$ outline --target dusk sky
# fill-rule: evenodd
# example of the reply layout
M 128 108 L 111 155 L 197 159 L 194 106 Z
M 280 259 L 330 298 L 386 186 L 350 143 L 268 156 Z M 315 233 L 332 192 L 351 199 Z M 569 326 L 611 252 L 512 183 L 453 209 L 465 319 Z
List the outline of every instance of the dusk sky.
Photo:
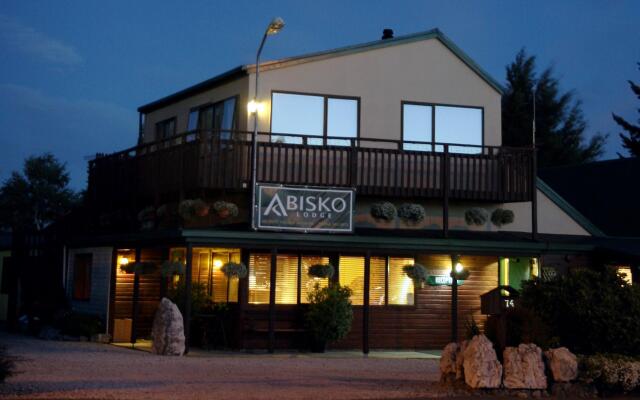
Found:
M 263 56 L 265 60 L 327 49 L 379 39 L 383 28 L 392 28 L 398 36 L 438 27 L 495 78 L 504 84 L 505 68 L 522 46 L 538 57 L 539 70 L 552 64 L 564 90 L 573 89 L 583 104 L 589 135 L 598 132 L 610 134 L 604 158 L 614 158 L 621 149 L 617 126 L 610 117 L 612 111 L 636 122 L 639 103 L 628 88 L 627 79 L 640 82 L 637 64 L 640 60 L 640 1 L 280 1 L 174 1 L 21 1 L 3 0 L 0 4 L 0 113 L 0 180 L 6 179 L 11 170 L 19 169 L 25 156 L 50 151 L 69 166 L 74 189 L 84 188 L 86 183 L 86 158 L 97 152 L 110 152 L 134 145 L 137 138 L 137 107 L 242 64 L 252 63 L 264 29 L 273 16 L 280 16 L 286 21 L 286 28 L 267 43 Z

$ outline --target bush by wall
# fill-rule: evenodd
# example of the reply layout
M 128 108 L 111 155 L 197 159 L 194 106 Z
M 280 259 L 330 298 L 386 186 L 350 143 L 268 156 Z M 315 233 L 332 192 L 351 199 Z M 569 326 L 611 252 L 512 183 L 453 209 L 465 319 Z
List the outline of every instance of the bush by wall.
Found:
M 553 335 L 558 337 L 560 344 L 579 354 L 614 353 L 640 356 L 640 287 L 636 285 L 629 285 L 612 269 L 603 267 L 598 271 L 587 269 L 573 270 L 550 281 L 533 280 L 524 282 L 520 297 L 520 304 L 534 313 L 546 323 Z
M 604 394 L 637 391 L 640 387 L 640 361 L 631 357 L 611 354 L 597 354 L 597 355 L 582 357 L 579 364 L 580 379 L 589 383 L 593 384 L 598 388 L 599 392 Z

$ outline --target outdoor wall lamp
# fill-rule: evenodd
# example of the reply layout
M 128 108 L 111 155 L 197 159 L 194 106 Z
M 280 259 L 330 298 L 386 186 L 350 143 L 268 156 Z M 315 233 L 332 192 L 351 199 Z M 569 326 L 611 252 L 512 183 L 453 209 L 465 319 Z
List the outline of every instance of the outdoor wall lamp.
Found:
M 255 203 L 257 179 L 257 146 L 258 124 L 258 114 L 260 111 L 260 107 L 257 100 L 259 85 L 259 70 L 260 56 L 265 43 L 268 36 L 276 34 L 283 29 L 284 25 L 283 18 L 277 17 L 270 22 L 265 31 L 256 55 L 255 74 L 255 87 L 253 101 L 255 109 L 253 112 L 249 108 L 249 112 L 253 114 L 254 126 L 252 137 L 251 180 L 252 178 L 250 203 L 251 211 L 251 226 L 253 230 L 256 230 L 255 213 Z
M 264 103 L 255 101 L 256 100 L 252 100 L 248 102 L 247 107 L 249 113 L 252 114 L 258 113 L 259 114 L 263 112 L 265 107 Z

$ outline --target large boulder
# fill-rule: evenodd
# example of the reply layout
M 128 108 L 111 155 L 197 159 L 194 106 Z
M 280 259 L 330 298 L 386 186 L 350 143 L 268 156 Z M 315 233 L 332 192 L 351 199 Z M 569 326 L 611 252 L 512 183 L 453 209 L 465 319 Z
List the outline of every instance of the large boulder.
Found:
M 177 306 L 167 298 L 163 298 L 159 305 L 154 318 L 152 330 L 152 352 L 161 355 L 168 355 L 183 356 L 185 349 L 185 339 L 183 322 L 183 318 Z
M 565 347 L 562 347 L 554 349 L 550 349 L 544 353 L 547 361 L 547 364 L 551 373 L 553 380 L 557 382 L 569 382 L 577 379 L 578 373 L 578 361 L 576 356 Z
M 439 363 L 440 367 L 441 376 L 454 375 L 456 374 L 456 359 L 459 348 L 458 343 L 452 342 L 445 346 L 442 352 Z
M 464 358 L 463 363 L 465 383 L 472 388 L 496 388 L 500 387 L 502 378 L 502 367 L 500 363 L 497 359 L 496 353 L 491 342 L 483 335 L 476 335 L 469 341 L 467 346 L 463 353 Z
M 460 380 L 464 380 L 464 352 L 466 349 L 468 345 L 468 341 L 464 340 L 460 344 L 456 354 L 456 379 Z
M 540 348 L 534 344 L 521 344 L 517 347 L 506 347 L 503 354 L 504 372 L 504 387 L 511 389 L 547 389 L 547 379 L 545 373 L 545 368 L 542 356 L 542 352 Z

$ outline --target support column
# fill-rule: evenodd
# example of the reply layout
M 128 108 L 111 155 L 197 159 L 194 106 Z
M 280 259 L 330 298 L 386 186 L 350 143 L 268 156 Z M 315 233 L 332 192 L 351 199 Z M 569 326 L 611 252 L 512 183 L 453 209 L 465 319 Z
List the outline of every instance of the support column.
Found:
M 132 346 L 134 345 L 137 339 L 137 325 L 139 306 L 139 295 L 140 275 L 137 268 L 135 267 L 133 288 L 132 309 L 131 339 Z M 136 247 L 135 252 L 135 265 L 141 262 L 141 249 Z
M 363 317 L 363 336 L 362 341 L 363 351 L 364 355 L 369 353 L 369 323 L 370 315 L 369 317 L 370 309 L 370 262 L 371 256 L 370 251 L 367 251 L 365 256 L 364 273 L 364 292 Z
M 441 184 L 443 195 L 443 237 L 448 239 L 449 233 L 449 185 L 450 181 L 449 170 L 449 148 L 448 144 L 445 144 L 442 159 L 443 159 L 441 176 L 442 180 Z
M 457 276 L 455 272 L 455 265 L 458 261 L 457 258 L 452 255 L 451 258 L 451 267 L 452 265 L 451 274 L 452 279 L 451 294 L 452 295 L 451 302 L 451 342 L 458 342 L 458 289 Z
M 248 273 L 246 278 L 239 279 L 238 286 L 238 312 L 236 322 L 236 340 L 235 344 L 237 348 L 241 349 L 245 347 L 244 344 L 245 311 L 248 300 Z M 250 254 L 248 250 L 242 248 L 241 253 L 241 260 L 247 268 L 250 268 Z
M 191 309 L 192 271 L 193 251 L 193 247 L 191 243 L 187 244 L 186 253 L 185 282 L 185 297 L 183 321 L 185 338 L 185 354 L 189 353 L 190 337 Z
M 269 306 L 268 333 L 268 349 L 269 353 L 273 353 L 275 348 L 275 322 L 276 282 L 277 260 L 277 249 L 271 249 L 270 276 L 270 283 Z

